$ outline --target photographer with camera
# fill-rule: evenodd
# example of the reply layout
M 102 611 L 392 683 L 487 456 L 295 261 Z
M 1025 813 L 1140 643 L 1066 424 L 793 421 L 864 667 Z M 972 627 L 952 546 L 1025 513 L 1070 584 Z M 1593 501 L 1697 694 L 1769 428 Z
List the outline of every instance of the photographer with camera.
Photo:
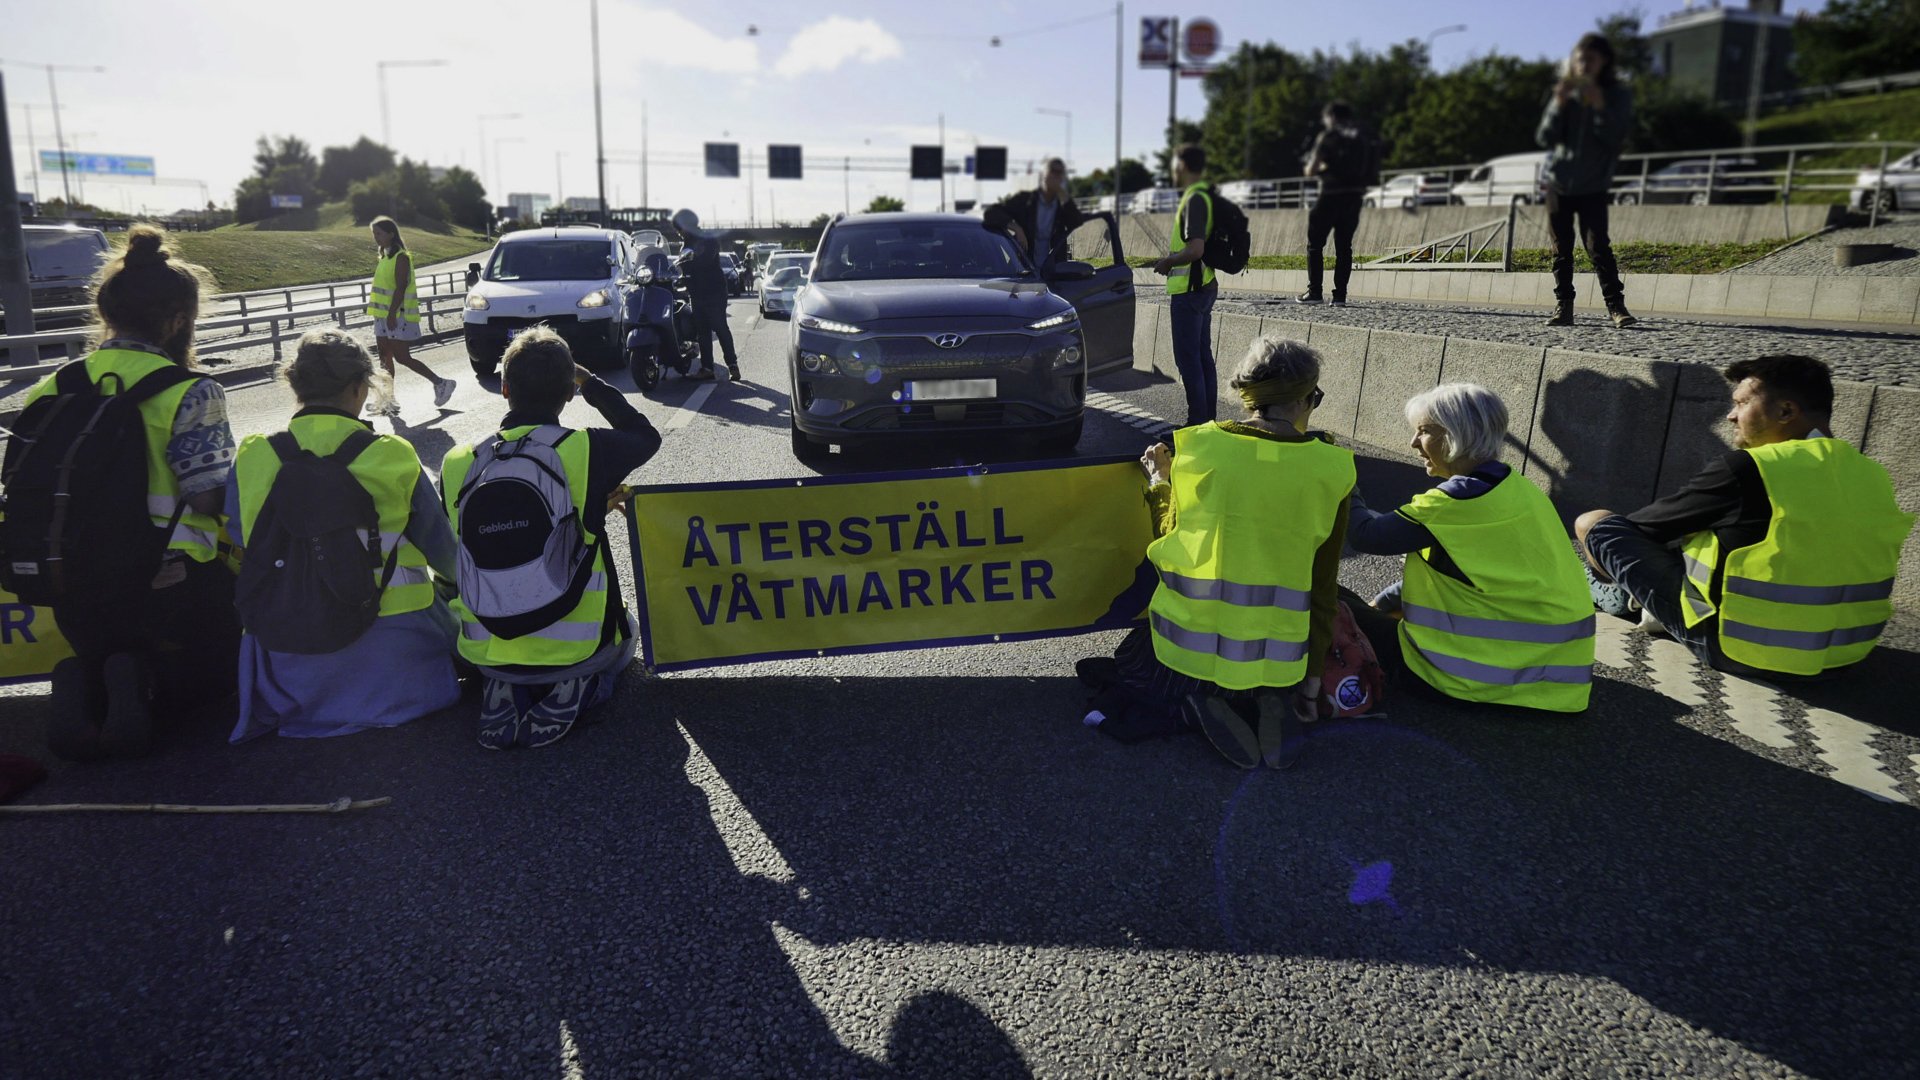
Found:
M 1614 170 L 1623 143 L 1633 124 L 1631 91 L 1617 82 L 1612 44 L 1600 33 L 1588 33 L 1578 41 L 1539 123 L 1536 143 L 1548 151 L 1546 200 L 1555 281 L 1556 311 L 1548 326 L 1574 325 L 1574 218 L 1580 218 L 1580 236 L 1595 269 L 1610 318 L 1620 328 L 1638 321 L 1625 308 L 1622 284 L 1608 234 L 1608 214 Z

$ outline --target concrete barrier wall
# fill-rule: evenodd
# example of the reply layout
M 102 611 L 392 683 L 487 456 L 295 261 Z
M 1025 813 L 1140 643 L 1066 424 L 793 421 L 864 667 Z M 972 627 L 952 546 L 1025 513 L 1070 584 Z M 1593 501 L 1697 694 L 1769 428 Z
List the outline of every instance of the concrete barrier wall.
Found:
M 1742 243 L 1788 239 L 1817 231 L 1842 216 L 1841 206 L 1649 206 L 1613 207 L 1610 214 L 1610 236 L 1615 243 L 1632 242 L 1707 243 Z M 1378 254 L 1423 243 L 1506 217 L 1505 206 L 1434 207 L 1411 209 L 1364 209 L 1355 236 L 1355 250 L 1362 254 Z M 1307 210 L 1256 210 L 1248 213 L 1253 255 L 1305 254 Z M 1121 242 L 1127 255 L 1159 255 L 1167 252 L 1173 214 L 1121 215 Z M 1544 206 L 1521 206 L 1515 231 L 1516 249 L 1543 249 L 1550 247 Z M 1076 240 L 1075 252 L 1083 257 L 1108 257 L 1102 227 L 1089 227 Z
M 1678 315 L 1745 316 L 1893 326 L 1920 326 L 1920 277 L 1858 278 L 1769 275 L 1623 274 L 1626 302 L 1636 314 L 1661 313 Z M 1432 270 L 1355 270 L 1349 285 L 1349 296 L 1361 299 L 1393 299 L 1500 306 L 1549 306 L 1554 300 L 1551 274 Z M 1305 290 L 1305 270 L 1253 270 L 1219 277 L 1223 291 L 1293 295 Z M 1576 274 L 1577 309 L 1594 312 L 1605 309 L 1594 274 Z M 1134 277 L 1140 289 L 1164 289 L 1164 279 L 1145 268 L 1136 268 Z
M 1385 457 L 1413 461 L 1403 409 L 1406 399 L 1441 382 L 1471 381 L 1498 391 L 1510 410 L 1509 442 L 1501 456 L 1549 494 L 1566 519 L 1599 506 L 1626 512 L 1678 490 L 1700 468 L 1731 447 L 1726 382 L 1715 367 L 1444 336 L 1402 333 L 1254 315 L 1216 314 L 1214 321 L 1216 358 L 1221 375 L 1220 416 L 1242 416 L 1243 407 L 1226 384 L 1253 339 L 1266 334 L 1305 342 L 1322 354 L 1324 402 L 1313 423 Z M 1920 458 L 1910 451 L 1920 443 L 1920 390 L 1843 381 L 1836 383 L 1835 432 L 1889 468 L 1902 509 L 1920 514 Z M 1178 380 L 1159 305 L 1143 303 L 1141 324 L 1153 323 L 1136 340 L 1135 366 Z M 1920 529 L 1907 542 L 1894 599 L 1906 609 L 1920 605 Z

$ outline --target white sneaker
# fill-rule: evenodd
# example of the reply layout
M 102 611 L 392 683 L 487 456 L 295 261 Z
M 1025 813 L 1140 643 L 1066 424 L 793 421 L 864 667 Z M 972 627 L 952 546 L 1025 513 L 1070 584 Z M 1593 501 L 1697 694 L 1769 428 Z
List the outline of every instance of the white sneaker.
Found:
M 449 378 L 438 378 L 435 382 L 433 403 L 437 407 L 444 406 L 451 398 L 457 388 L 456 380 Z
M 1640 621 L 1630 629 L 1645 634 L 1660 636 L 1670 636 L 1670 633 L 1665 625 L 1647 610 L 1642 608 L 1640 612 Z

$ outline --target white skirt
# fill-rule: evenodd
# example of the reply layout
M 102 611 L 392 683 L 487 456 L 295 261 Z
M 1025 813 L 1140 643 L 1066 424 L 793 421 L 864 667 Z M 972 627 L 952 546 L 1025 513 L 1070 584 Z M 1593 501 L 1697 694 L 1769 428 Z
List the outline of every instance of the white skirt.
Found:
M 406 342 L 417 340 L 421 337 L 420 323 L 411 322 L 404 318 L 397 319 L 394 326 L 389 328 L 384 318 L 374 319 L 374 329 L 377 338 Z

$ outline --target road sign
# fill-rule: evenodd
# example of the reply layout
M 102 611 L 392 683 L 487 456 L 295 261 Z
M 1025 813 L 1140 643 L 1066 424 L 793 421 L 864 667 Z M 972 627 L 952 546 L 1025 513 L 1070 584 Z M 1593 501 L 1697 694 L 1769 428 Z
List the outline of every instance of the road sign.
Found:
M 1174 46 L 1172 17 L 1153 16 L 1140 18 L 1139 63 L 1141 67 L 1165 67 L 1171 63 Z
M 1216 69 L 1212 66 L 1183 66 L 1178 73 L 1183 77 L 1192 78 L 1204 77 Z
M 911 148 L 911 180 L 937 180 L 943 178 L 943 146 L 916 145 Z
M 1212 19 L 1202 17 L 1190 20 L 1183 25 L 1184 51 L 1189 63 L 1203 64 L 1218 53 L 1220 41 L 1219 27 Z
M 301 209 L 303 204 L 303 197 L 296 194 L 287 195 L 275 194 L 270 196 L 271 207 L 275 209 Z
M 1007 148 L 1003 146 L 981 146 L 976 149 L 977 160 L 974 169 L 975 179 L 990 181 L 1002 181 L 1006 179 L 1007 165 Z
M 151 179 L 156 175 L 153 157 L 101 154 L 83 154 L 70 151 L 64 153 L 42 150 L 40 154 L 40 169 L 44 172 L 83 173 Z
M 803 178 L 803 163 L 802 146 L 795 145 L 769 144 L 767 148 L 767 156 L 770 179 L 789 179 L 798 180 Z
M 704 144 L 705 154 L 705 175 L 710 178 L 736 178 L 740 177 L 739 148 L 737 143 L 709 143 Z

